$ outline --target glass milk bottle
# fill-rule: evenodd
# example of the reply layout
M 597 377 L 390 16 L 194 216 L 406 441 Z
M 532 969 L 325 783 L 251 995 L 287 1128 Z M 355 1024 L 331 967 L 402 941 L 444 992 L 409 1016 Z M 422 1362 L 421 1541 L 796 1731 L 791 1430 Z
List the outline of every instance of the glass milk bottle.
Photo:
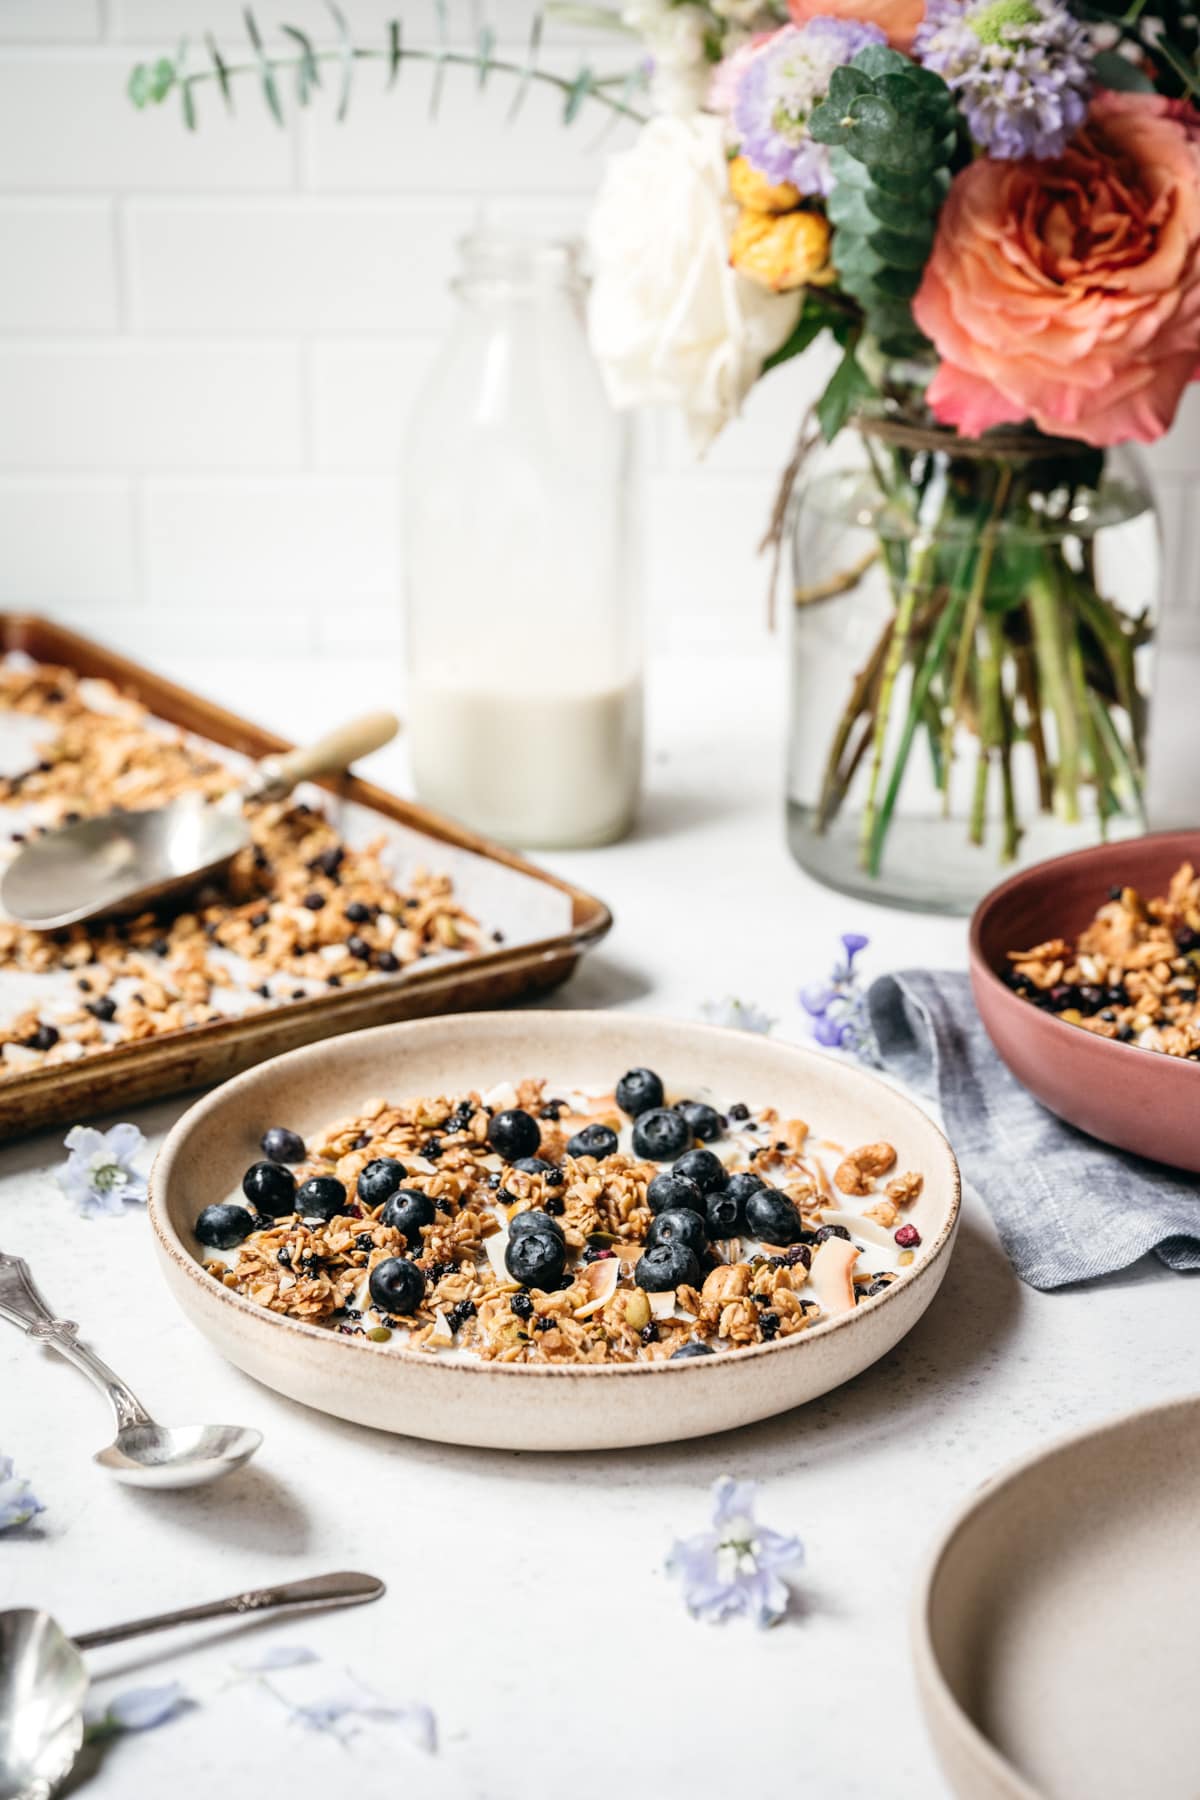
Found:
M 587 846 L 612 841 L 629 830 L 638 797 L 642 755 L 641 613 L 629 425 L 609 405 L 588 347 L 577 246 L 487 232 L 464 239 L 456 287 L 461 312 L 418 403 L 406 450 L 403 535 L 409 680 L 407 718 L 415 783 L 422 802 L 510 845 L 549 847 Z

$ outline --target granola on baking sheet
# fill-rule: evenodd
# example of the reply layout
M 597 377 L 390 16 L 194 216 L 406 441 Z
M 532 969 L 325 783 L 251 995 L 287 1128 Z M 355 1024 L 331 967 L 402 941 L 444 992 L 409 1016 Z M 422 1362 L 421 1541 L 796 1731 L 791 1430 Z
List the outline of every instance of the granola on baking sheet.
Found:
M 1200 877 L 1189 863 L 1178 868 L 1164 896 L 1147 900 L 1131 887 L 1115 888 L 1073 944 L 1059 937 L 1025 950 L 1009 950 L 1005 982 L 1025 1000 L 1095 1034 L 1178 1057 L 1200 1060 Z
M 224 1286 L 271 1311 L 404 1348 L 512 1363 L 633 1363 L 722 1353 L 793 1336 L 883 1291 L 914 1261 L 921 1234 L 900 1216 L 922 1193 L 921 1173 L 899 1169 L 895 1148 L 879 1141 L 849 1149 L 818 1138 L 806 1122 L 735 1102 L 724 1113 L 702 1101 L 663 1102 L 662 1084 L 652 1071 L 634 1070 L 605 1095 L 588 1095 L 532 1079 L 487 1092 L 394 1102 L 377 1097 L 307 1141 L 276 1126 L 263 1135 L 264 1159 L 246 1170 L 240 1195 L 203 1210 L 195 1224 L 207 1271 Z
M 254 841 L 218 885 L 201 888 L 183 907 L 113 922 L 92 922 L 49 933 L 28 930 L 0 918 L 0 1080 L 201 1024 L 234 1013 L 248 1013 L 394 974 L 429 956 L 479 950 L 484 935 L 478 921 L 457 902 L 449 875 L 418 868 L 400 885 L 384 860 L 384 839 L 352 847 L 319 808 L 294 797 L 280 803 L 248 802 L 245 809 Z M 10 758 L 0 776 L 0 841 L 14 852 L 31 832 L 117 808 L 142 809 L 193 791 L 214 800 L 239 784 L 240 772 L 216 748 L 152 718 L 146 708 L 102 679 L 79 677 L 69 669 L 12 658 L 0 663 L 0 706 Z

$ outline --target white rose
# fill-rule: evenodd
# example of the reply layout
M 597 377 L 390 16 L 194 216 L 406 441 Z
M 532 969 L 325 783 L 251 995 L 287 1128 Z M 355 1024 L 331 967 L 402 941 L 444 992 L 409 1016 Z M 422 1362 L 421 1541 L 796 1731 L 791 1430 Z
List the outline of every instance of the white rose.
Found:
M 701 453 L 739 409 L 766 359 L 791 334 L 802 303 L 800 294 L 774 295 L 745 278 L 729 266 L 729 239 L 737 209 L 729 194 L 722 121 L 709 115 L 655 118 L 643 128 L 633 148 L 611 157 L 591 219 L 589 239 L 594 276 L 589 305 L 589 333 L 613 403 L 621 408 L 660 403 L 682 407 L 695 448 Z

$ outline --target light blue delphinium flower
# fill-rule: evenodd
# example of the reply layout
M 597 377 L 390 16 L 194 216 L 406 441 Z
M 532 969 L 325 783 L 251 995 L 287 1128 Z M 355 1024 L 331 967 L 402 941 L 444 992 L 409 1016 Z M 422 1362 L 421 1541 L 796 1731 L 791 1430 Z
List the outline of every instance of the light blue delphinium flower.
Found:
M 741 153 L 758 172 L 774 183 L 791 182 L 805 195 L 827 195 L 832 184 L 828 149 L 811 138 L 807 124 L 813 108 L 826 98 L 833 70 L 850 62 L 867 45 L 886 42 L 883 31 L 873 24 L 817 16 L 802 26 L 784 26 L 754 55 L 738 85 L 732 114 Z
M 957 98 L 975 142 L 995 158 L 1057 158 L 1084 122 L 1093 85 L 1092 50 L 1088 30 L 1060 0 L 929 0 L 914 42 L 913 55 L 926 67 L 941 75 Z
M 139 1687 L 123 1691 L 110 1699 L 103 1708 L 89 1711 L 87 1718 L 87 1736 L 92 1741 L 129 1732 L 138 1732 L 154 1729 L 176 1718 L 195 1704 L 179 1682 L 158 1686 Z
M 799 994 L 800 1004 L 813 1020 L 813 1034 L 817 1042 L 826 1047 L 848 1051 L 870 1066 L 879 1066 L 880 1058 L 867 1006 L 866 995 L 856 963 L 857 956 L 868 946 L 869 939 L 861 933 L 846 933 L 840 938 L 845 954 L 844 960 L 837 962 L 827 980 L 804 987 Z
M 791 1597 L 783 1574 L 802 1566 L 805 1551 L 799 1538 L 781 1534 L 759 1524 L 753 1515 L 758 1484 L 724 1477 L 713 1486 L 713 1518 L 711 1530 L 673 1545 L 666 1569 L 682 1581 L 686 1604 L 693 1616 L 716 1624 L 736 1615 L 752 1616 L 760 1627 L 772 1626 L 785 1615 Z
M 42 1503 L 33 1492 L 27 1480 L 15 1474 L 13 1460 L 0 1454 L 0 1531 L 25 1525 L 37 1514 L 45 1510 Z
M 754 1004 L 728 995 L 723 1001 L 705 1001 L 700 1008 L 702 1017 L 710 1024 L 766 1035 L 770 1032 L 775 1022 L 765 1011 Z
M 120 1215 L 127 1203 L 140 1204 L 146 1202 L 147 1179 L 132 1167 L 133 1161 L 144 1150 L 146 1139 L 134 1124 L 120 1123 L 105 1132 L 81 1125 L 73 1127 L 64 1141 L 69 1154 L 66 1164 L 58 1171 L 57 1180 L 62 1191 L 76 1202 L 81 1215 L 88 1218 Z

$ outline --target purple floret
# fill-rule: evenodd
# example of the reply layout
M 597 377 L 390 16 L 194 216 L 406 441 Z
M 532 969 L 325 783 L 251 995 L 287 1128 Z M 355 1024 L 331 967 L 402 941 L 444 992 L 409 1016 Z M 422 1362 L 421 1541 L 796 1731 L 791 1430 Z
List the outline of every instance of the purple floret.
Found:
M 1056 158 L 1085 121 L 1093 80 L 1088 30 L 1057 0 L 946 0 L 927 0 L 926 15 L 914 41 L 913 53 L 923 65 L 941 75 L 955 94 L 976 144 L 998 159 Z
M 825 98 L 833 70 L 850 62 L 867 45 L 886 42 L 884 33 L 875 25 L 821 16 L 800 27 L 785 26 L 754 56 L 740 82 L 732 112 L 741 154 L 772 183 L 791 182 L 805 195 L 827 195 L 831 186 L 828 151 L 809 137 L 808 119 L 814 107 Z

